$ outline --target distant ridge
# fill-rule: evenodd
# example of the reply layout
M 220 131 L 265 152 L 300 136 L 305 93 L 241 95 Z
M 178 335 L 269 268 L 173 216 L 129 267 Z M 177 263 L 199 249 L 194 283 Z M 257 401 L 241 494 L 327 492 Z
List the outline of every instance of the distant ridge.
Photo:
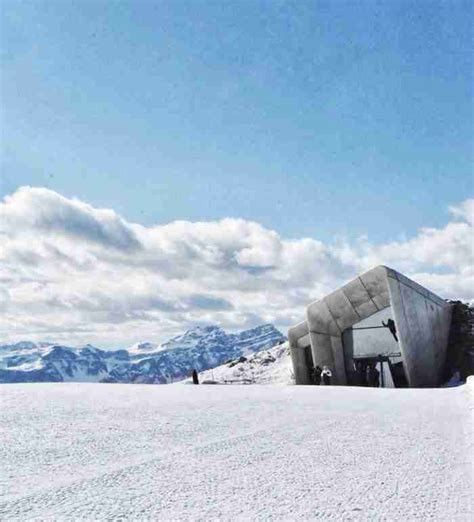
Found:
M 31 382 L 73 382 L 138 383 L 163 384 L 186 378 L 193 368 L 201 371 L 213 368 L 233 359 L 271 348 L 286 338 L 272 324 L 266 324 L 235 334 L 229 334 L 217 326 L 196 327 L 160 345 L 146 342 L 135 343 L 129 350 L 105 351 L 89 344 L 82 347 L 71 347 L 49 343 L 24 341 L 13 344 L 0 345 L 0 383 Z

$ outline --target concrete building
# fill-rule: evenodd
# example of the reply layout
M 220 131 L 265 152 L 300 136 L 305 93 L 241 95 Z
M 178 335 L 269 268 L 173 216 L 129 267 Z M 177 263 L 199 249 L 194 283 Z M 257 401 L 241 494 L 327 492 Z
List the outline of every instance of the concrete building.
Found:
M 346 385 L 367 384 L 360 381 L 367 369 L 377 367 L 381 386 L 389 387 L 429 387 L 439 385 L 446 354 L 452 311 L 451 305 L 425 288 L 394 270 L 384 266 L 377 266 L 320 300 L 313 302 L 307 307 L 305 320 L 289 329 L 288 336 L 296 384 L 313 384 L 313 368 L 327 366 L 332 370 L 332 384 Z

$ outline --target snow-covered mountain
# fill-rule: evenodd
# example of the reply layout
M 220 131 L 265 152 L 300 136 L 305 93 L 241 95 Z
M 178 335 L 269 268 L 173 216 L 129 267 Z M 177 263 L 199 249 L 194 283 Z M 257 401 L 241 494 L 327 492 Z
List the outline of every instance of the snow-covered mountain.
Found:
M 137 343 L 128 350 L 107 351 L 88 345 L 78 348 L 45 343 L 24 342 L 0 346 L 0 382 L 61 382 L 65 381 L 84 382 L 159 383 L 165 383 L 186 378 L 194 367 L 200 372 L 220 365 L 231 360 L 273 347 L 285 338 L 273 325 L 267 324 L 235 334 L 229 334 L 217 326 L 197 327 L 160 345 L 152 343 Z
M 292 365 L 291 361 L 288 343 L 283 342 L 267 350 L 262 350 L 247 356 L 243 356 L 212 369 L 200 373 L 199 378 L 202 384 L 294 384 Z M 188 379 L 183 383 L 191 383 L 192 379 Z
M 129 354 L 133 355 L 140 354 L 147 354 L 155 352 L 160 350 L 160 345 L 156 344 L 157 343 L 145 342 L 138 342 L 133 345 L 129 348 L 128 349 Z

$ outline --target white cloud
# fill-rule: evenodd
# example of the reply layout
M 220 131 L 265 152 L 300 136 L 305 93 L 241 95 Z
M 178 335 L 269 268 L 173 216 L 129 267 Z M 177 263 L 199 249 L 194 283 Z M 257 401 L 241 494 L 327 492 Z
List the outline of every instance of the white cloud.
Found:
M 30 233 L 45 234 L 52 237 L 57 236 L 99 244 L 112 248 L 129 251 L 140 247 L 132 229 L 113 210 L 103 209 L 96 209 L 91 206 L 76 199 L 67 199 L 59 194 L 44 188 L 21 187 L 12 195 L 6 197 L 0 209 L 0 231 L 10 235 L 15 234 L 17 230 L 26 230 Z
M 112 210 L 97 209 L 77 199 L 69 199 L 44 188 L 23 187 L 0 203 L 0 307 L 3 311 L 0 341 L 24 339 L 47 339 L 73 343 L 94 342 L 100 345 L 127 345 L 141 339 L 160 342 L 194 324 L 217 323 L 228 329 L 240 329 L 264 322 L 273 322 L 282 329 L 302 319 L 306 304 L 332 290 L 362 271 L 382 263 L 400 270 L 444 297 L 470 299 L 474 297 L 473 247 L 472 236 L 474 200 L 467 200 L 449 209 L 454 219 L 441 228 L 424 228 L 409 240 L 373 245 L 365 238 L 343 244 L 325 244 L 309 237 L 288 241 L 257 223 L 236 219 L 194 223 L 182 221 L 151 227 L 126 222 Z
M 452 215 L 462 220 L 467 222 L 471 225 L 474 225 L 474 199 L 468 199 L 456 206 L 450 206 L 449 209 Z

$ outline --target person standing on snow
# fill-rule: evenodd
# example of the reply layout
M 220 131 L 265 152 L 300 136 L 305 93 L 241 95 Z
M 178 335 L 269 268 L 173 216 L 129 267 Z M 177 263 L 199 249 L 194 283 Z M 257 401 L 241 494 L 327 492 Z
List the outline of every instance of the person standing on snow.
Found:
M 313 370 L 313 383 L 317 386 L 319 386 L 321 383 L 321 369 L 319 366 L 315 366 L 317 367 Z
M 361 361 L 358 361 L 356 365 L 356 382 L 358 386 L 368 386 L 367 382 L 366 373 L 366 369 Z
M 326 386 L 331 384 L 331 381 L 332 373 L 328 366 L 323 366 L 323 369 L 321 373 L 321 377 L 323 382 Z
M 319 386 L 321 383 L 321 371 L 322 371 L 320 366 L 316 366 L 316 367 L 313 371 L 313 384 L 316 384 L 314 385 Z
M 369 386 L 374 387 L 380 387 L 380 373 L 378 369 L 376 368 L 375 364 L 371 364 L 368 370 L 368 374 Z

